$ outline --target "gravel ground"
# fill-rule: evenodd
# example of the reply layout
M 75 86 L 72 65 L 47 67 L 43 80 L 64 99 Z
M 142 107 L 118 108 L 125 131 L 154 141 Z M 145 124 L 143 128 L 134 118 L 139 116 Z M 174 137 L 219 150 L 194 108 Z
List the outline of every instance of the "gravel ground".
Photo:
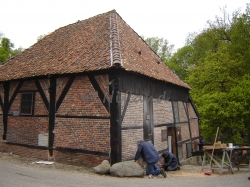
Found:
M 94 173 L 93 169 L 89 167 L 72 165 L 55 162 L 52 162 L 54 163 L 50 165 L 42 164 L 38 164 L 35 162 L 42 161 L 37 159 L 31 158 L 24 158 L 17 155 L 6 153 L 1 153 L 0 151 L 0 159 L 5 160 L 9 160 L 7 161 L 12 162 L 23 165 L 42 168 L 48 168 L 56 170 L 75 171 L 75 172 L 88 173 Z M 167 171 L 168 178 L 169 177 L 174 177 L 178 176 L 187 177 L 196 177 L 207 178 L 208 176 L 203 173 L 207 170 L 201 171 L 201 166 L 199 165 L 182 165 L 180 170 L 176 171 Z M 242 168 L 238 171 L 235 167 L 234 172 L 234 174 L 246 173 L 250 172 L 248 168 Z M 210 177 L 217 177 L 222 176 L 217 172 L 215 171 Z M 223 175 L 231 175 L 231 171 L 223 170 Z
M 209 176 L 204 174 L 201 170 L 201 166 L 195 165 L 182 165 L 180 170 L 177 171 L 167 172 L 167 178 L 164 178 L 160 175 L 150 180 L 146 175 L 144 178 L 132 178 L 126 177 L 120 178 L 109 175 L 101 175 L 95 174 L 92 168 L 82 166 L 78 166 L 70 165 L 54 162 L 52 165 L 38 164 L 36 162 L 41 160 L 23 158 L 19 156 L 0 152 L 0 161 L 6 163 L 10 163 L 17 166 L 21 166 L 21 168 L 30 168 L 35 171 L 36 170 L 41 173 L 58 176 L 64 178 L 57 181 L 57 185 L 48 185 L 50 186 L 69 186 L 67 183 L 67 177 L 74 181 L 75 181 L 75 185 L 69 185 L 72 186 L 117 186 L 128 186 L 132 187 L 149 186 L 160 186 L 164 185 L 173 186 L 182 186 L 189 187 L 193 186 L 210 187 L 241 187 L 250 186 L 250 180 L 246 179 L 250 175 L 249 168 L 242 168 L 238 171 L 235 167 L 234 169 L 235 173 L 232 175 L 230 171 L 224 170 L 222 175 L 216 172 Z M 76 185 L 79 180 L 79 184 L 82 184 L 83 179 L 85 185 Z M 52 178 L 50 184 L 54 182 Z M 60 183 L 60 180 L 65 180 L 65 181 Z M 1 183 L 1 175 L 0 177 L 0 185 Z M 43 186 L 48 186 L 47 184 Z

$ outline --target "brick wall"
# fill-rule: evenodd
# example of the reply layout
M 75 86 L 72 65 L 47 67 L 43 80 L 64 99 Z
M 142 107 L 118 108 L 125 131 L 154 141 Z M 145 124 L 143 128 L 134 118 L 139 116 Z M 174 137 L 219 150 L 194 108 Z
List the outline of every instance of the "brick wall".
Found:
M 60 107 L 57 112 L 57 115 L 82 116 L 109 116 L 109 114 L 106 110 L 102 102 L 98 96 L 98 95 L 97 91 L 95 91 L 89 80 L 87 76 L 78 76 L 73 83 L 62 103 Z M 56 81 L 58 85 L 63 85 L 63 83 L 61 82 L 65 82 L 68 80 L 64 78 L 60 78 Z M 57 98 L 60 93 L 60 91 L 57 91 Z
M 122 160 L 132 160 L 134 158 L 137 148 L 137 141 L 139 140 L 143 140 L 143 129 L 130 129 L 126 130 L 122 130 Z
M 33 148 L 24 147 L 15 145 L 7 144 L 3 141 L 1 142 L 0 140 L 0 152 L 5 152 L 17 155 L 20 155 L 21 157 L 34 158 L 48 160 L 48 150 L 39 149 Z
M 154 99 L 153 102 L 153 111 L 154 125 L 162 124 L 173 123 L 173 115 L 172 106 L 171 102 L 166 100 L 162 100 Z
M 110 130 L 109 119 L 91 119 L 90 116 L 109 117 L 109 114 L 106 110 L 96 92 L 90 82 L 87 76 L 77 76 L 66 96 L 59 108 L 56 114 L 54 134 L 55 134 L 54 142 L 54 146 L 68 148 L 102 152 L 106 154 L 110 152 Z M 30 145 L 38 145 L 38 135 L 48 133 L 48 112 L 38 91 L 36 92 L 34 109 L 35 115 L 47 117 L 8 116 L 8 128 L 7 141 L 14 143 L 18 143 Z M 136 144 L 137 140 L 143 139 L 143 96 L 133 95 L 132 93 L 121 128 L 124 128 L 121 133 L 122 137 L 122 160 L 128 160 L 133 159 L 137 148 Z M 53 159 L 60 162 L 84 164 L 85 165 L 94 166 L 102 162 L 103 159 L 109 159 L 105 156 L 82 153 L 77 153 L 67 152 L 61 149 L 54 152 Z M 173 123 L 173 116 L 171 102 L 166 100 L 153 99 L 153 113 L 154 125 Z M 22 147 L 8 144 L 1 142 L 0 151 L 9 152 L 23 156 L 45 159 L 51 159 L 48 155 L 48 150 Z M 157 150 L 159 151 L 167 148 L 167 140 L 162 141 L 161 132 L 167 127 L 154 127 L 154 143 Z M 106 98 L 108 97 L 108 75 L 101 75 L 96 77 L 98 83 Z M 68 77 L 57 78 L 57 93 L 56 98 L 59 98 L 69 79 Z M 9 111 L 11 115 L 13 110 L 20 110 L 20 103 L 21 95 L 19 92 Z M 189 130 L 187 124 L 180 124 L 182 140 L 189 138 Z M 44 79 L 39 81 L 43 89 L 49 102 L 49 96 L 48 89 L 50 80 Z M 37 89 L 33 81 L 25 81 L 21 90 L 35 90 Z M 179 114 L 182 121 L 187 120 L 185 111 L 181 102 L 179 102 Z M 191 129 L 194 134 L 198 133 L 198 120 L 190 120 Z M 128 93 L 121 93 L 121 112 L 122 114 L 125 104 Z M 19 83 L 12 82 L 10 86 L 10 98 Z M 191 105 L 188 105 L 191 117 L 196 117 Z M 3 90 L 0 86 L 1 95 L 3 98 Z M 3 129 L 1 124 L 0 133 L 2 134 Z M 80 116 L 88 116 L 89 118 L 83 118 Z M 183 147 L 183 155 L 185 151 Z M 69 116 L 73 116 L 71 119 Z
M 178 103 L 179 114 L 180 122 L 187 122 L 188 121 L 188 117 L 186 111 L 185 107 L 184 109 L 184 104 L 186 108 L 186 103 L 184 103 L 180 101 Z
M 122 127 L 143 127 L 143 96 L 135 95 L 131 94 L 130 100 L 128 106 L 123 120 Z M 128 95 L 127 93 L 121 93 L 121 113 L 123 112 L 125 103 Z
M 64 118 L 56 117 L 55 128 L 54 132 L 55 136 L 54 142 L 54 146 L 80 149 L 84 149 L 93 151 L 110 152 L 110 130 L 109 119 L 95 119 L 73 118 Z M 97 93 L 92 86 L 87 76 L 78 76 L 73 83 L 57 112 L 57 115 L 72 116 L 104 116 L 108 117 L 109 115 L 102 103 Z M 67 79 L 63 78 L 57 80 L 59 85 L 63 85 Z
M 197 116 L 193 107 L 190 102 L 189 104 L 188 102 L 188 106 L 189 118 L 196 118 L 199 116 Z
M 181 141 L 189 140 L 190 138 L 190 133 L 188 125 L 188 123 L 183 123 L 181 124 L 176 124 L 176 128 L 180 128 L 181 130 Z
M 198 119 L 194 119 L 190 120 L 190 125 L 192 138 L 200 136 L 199 135 L 199 130 Z
M 194 139 L 194 137 L 198 137 L 199 135 L 199 127 L 198 118 L 197 114 L 196 114 L 194 109 L 192 105 L 190 104 L 192 103 L 188 103 L 188 109 L 190 121 L 191 135 Z
M 50 83 L 50 79 L 41 79 L 40 81 L 39 79 L 40 84 L 45 95 L 48 101 L 49 101 L 49 91 Z M 69 78 L 64 78 L 67 79 Z
M 109 157 L 95 155 L 82 153 L 74 153 L 63 151 L 59 151 L 55 150 L 54 153 L 54 157 L 56 162 L 60 162 L 65 163 L 76 165 L 83 165 L 87 166 L 92 167 L 96 166 L 102 163 L 103 160 L 109 160 Z
M 139 129 L 132 129 L 122 130 L 122 160 L 126 160 L 133 159 L 136 152 L 137 148 L 136 142 L 139 140 L 143 140 L 143 101 L 142 96 L 136 95 L 131 94 L 130 102 L 129 103 L 123 120 L 122 127 L 139 127 Z M 126 99 L 128 95 L 127 93 L 121 93 L 121 112 L 123 111 L 126 100 Z
M 97 151 L 109 153 L 110 149 L 110 133 L 109 120 L 97 119 L 87 119 L 69 118 L 71 119 L 65 118 L 57 118 L 54 132 L 55 136 L 54 141 L 54 146 L 57 147 L 64 147 L 68 148 L 81 149 L 93 151 Z
M 13 143 L 17 143 L 31 145 L 38 145 L 38 136 L 39 134 L 43 134 L 48 132 L 48 117 L 43 117 L 21 116 L 9 116 L 8 119 L 8 127 L 7 136 L 6 140 Z M 38 92 L 36 92 L 35 95 L 34 116 L 39 115 L 48 115 L 48 112 Z M 13 103 L 10 108 L 9 113 L 10 114 L 12 114 L 12 111 L 16 110 L 20 110 L 21 97 L 21 93 L 18 93 Z M 35 86 L 34 81 L 25 81 L 19 91 L 36 90 Z M 17 85 L 17 82 L 12 82 L 10 85 L 10 97 L 11 97 L 15 90 Z
M 55 132 L 54 143 L 54 147 L 61 147 L 77 149 L 83 149 L 89 151 L 102 152 L 109 155 L 110 149 L 110 130 L 109 119 L 91 119 L 91 116 L 96 117 L 96 116 L 109 118 L 109 114 L 106 110 L 96 92 L 92 86 L 87 76 L 77 76 L 60 107 L 56 114 L 55 125 L 54 134 Z M 48 112 L 39 93 L 40 92 L 35 92 L 35 97 L 34 116 L 8 116 L 8 125 L 7 142 L 38 146 L 38 135 L 48 133 Z M 97 163 L 101 163 L 103 159 L 109 159 L 105 156 L 80 153 L 72 153 L 60 150 L 55 150 L 52 158 L 58 161 L 82 163 L 86 165 L 96 166 Z M 31 157 L 43 159 L 51 159 L 48 154 L 48 150 L 19 146 L 11 144 L 7 144 L 3 141 L 0 146 L 0 151 L 7 152 L 11 152 L 26 157 Z M 68 77 L 57 78 L 57 83 L 56 98 L 58 99 L 69 79 Z M 18 93 L 9 111 L 9 115 L 15 110 L 20 110 L 21 97 L 21 93 Z M 107 75 L 99 76 L 98 83 L 104 92 L 108 92 Z M 34 81 L 25 81 L 20 90 L 22 91 L 37 90 Z M 39 81 L 49 102 L 49 94 L 48 90 L 49 86 L 49 79 L 43 79 Z M 19 82 L 12 82 L 10 86 L 10 99 L 14 92 Z M 71 118 L 64 118 L 59 116 L 74 116 Z M 1 125 L 0 131 L 2 136 L 3 130 Z M 3 98 L 3 88 L 1 91 L 1 95 Z M 81 116 L 88 116 L 88 118 L 82 118 Z M 73 117 L 78 116 L 78 118 Z
M 109 80 L 109 76 L 107 75 L 96 75 L 95 78 L 98 83 L 100 87 L 100 88 L 104 94 L 107 101 L 108 100 L 109 102 L 109 86 L 108 88 Z M 101 99 L 103 99 L 102 97 Z
M 168 148 L 168 144 L 167 146 L 168 143 L 167 140 L 162 141 L 162 130 L 166 130 L 166 129 L 165 125 L 164 127 L 155 127 L 154 130 L 154 145 L 157 151 L 161 151 L 166 149 Z
M 48 132 L 48 121 L 46 118 L 30 117 L 21 117 L 17 116 L 15 117 L 9 117 L 8 122 L 7 141 L 14 143 L 26 144 L 31 145 L 38 145 L 38 134 L 43 134 Z
M 173 118 L 172 105 L 170 101 L 166 100 L 153 99 L 153 113 L 154 125 L 165 124 L 169 123 L 173 123 Z M 156 150 L 160 151 L 168 148 L 167 144 L 168 144 L 167 140 L 162 140 L 162 130 L 166 130 L 166 126 L 162 126 L 164 127 L 154 127 L 154 143 Z M 167 138 L 166 136 L 165 138 Z

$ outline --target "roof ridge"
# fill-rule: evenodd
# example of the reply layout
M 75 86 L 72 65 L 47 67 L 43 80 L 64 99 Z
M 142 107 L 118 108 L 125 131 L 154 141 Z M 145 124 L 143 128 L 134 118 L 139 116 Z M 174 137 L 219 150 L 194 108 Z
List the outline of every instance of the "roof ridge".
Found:
M 67 27 L 71 25 L 78 24 L 78 23 L 87 21 L 103 15 L 108 14 L 114 13 L 117 14 L 116 10 L 114 9 L 112 10 L 111 10 L 107 12 L 103 13 L 90 17 L 86 19 L 81 20 L 77 20 L 76 22 L 68 24 L 58 28 L 53 31 L 48 34 L 50 34 L 62 28 Z
M 111 66 L 122 66 L 123 64 L 121 56 L 120 47 L 119 31 L 118 26 L 117 14 L 116 11 L 111 11 L 110 14 L 110 52 Z

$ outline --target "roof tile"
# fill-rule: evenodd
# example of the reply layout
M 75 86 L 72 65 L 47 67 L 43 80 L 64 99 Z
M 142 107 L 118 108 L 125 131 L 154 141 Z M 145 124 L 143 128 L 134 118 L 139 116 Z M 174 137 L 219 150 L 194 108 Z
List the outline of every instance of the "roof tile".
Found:
M 19 79 L 38 76 L 58 74 L 79 73 L 79 72 L 101 70 L 111 68 L 112 65 L 117 64 L 126 70 L 141 74 L 160 80 L 181 86 L 190 89 L 190 87 L 168 68 L 164 62 L 157 56 L 137 33 L 125 23 L 125 21 L 117 14 L 115 10 L 92 17 L 83 21 L 77 21 L 77 22 L 58 29 L 48 35 L 26 50 L 7 61 L 2 65 L 0 67 L 0 81 Z

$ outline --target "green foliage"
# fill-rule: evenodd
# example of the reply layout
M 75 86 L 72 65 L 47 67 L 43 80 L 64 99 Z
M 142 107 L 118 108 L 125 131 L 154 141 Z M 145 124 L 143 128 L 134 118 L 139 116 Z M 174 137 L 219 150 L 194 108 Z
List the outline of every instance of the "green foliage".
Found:
M 174 70 L 177 75 L 183 80 L 185 80 L 188 76 L 189 75 L 188 70 L 191 65 L 192 67 L 191 60 L 191 56 L 193 52 L 193 48 L 190 46 L 184 46 L 184 47 L 180 49 L 175 53 L 173 55 L 167 62 L 167 64 L 170 68 Z
M 14 44 L 10 42 L 10 39 L 6 38 L 5 37 L 1 38 L 2 34 L 0 36 L 0 42 L 1 40 L 0 47 L 0 63 L 2 63 L 14 56 L 22 51 L 24 50 L 22 48 L 16 49 L 14 49 Z
M 49 31 L 47 34 L 39 35 L 37 38 L 37 42 L 41 40 L 45 37 L 51 33 Z
M 209 21 L 209 28 L 205 30 L 200 34 L 196 36 L 193 40 L 189 40 L 189 45 L 194 50 L 190 50 L 190 56 L 186 57 L 184 54 L 184 59 L 188 62 L 187 64 L 188 74 L 187 81 L 192 88 L 191 93 L 200 114 L 202 118 L 201 123 L 201 132 L 207 140 L 213 142 L 217 127 L 220 127 L 220 136 L 222 136 L 224 142 L 244 143 L 246 137 L 250 132 L 250 128 L 249 126 L 250 120 L 250 52 L 249 48 L 250 44 L 250 19 L 249 14 L 244 13 L 234 12 L 231 18 L 224 9 L 223 18 L 217 17 L 214 22 Z
M 151 38 L 146 38 L 145 41 L 151 48 L 161 59 L 162 60 L 165 62 L 171 57 L 174 46 L 173 45 L 169 45 L 169 41 L 168 43 L 167 39 L 160 38 L 156 37 L 149 37 Z
M 192 49 L 188 46 L 183 48 L 179 50 L 178 51 L 178 52 L 173 55 L 174 45 L 170 45 L 166 39 L 156 37 L 152 37 L 150 38 L 146 38 L 145 41 L 151 48 L 161 59 L 164 62 L 182 79 L 184 80 L 187 77 L 188 73 L 187 74 L 188 60 L 184 57 L 188 57 L 190 49 L 191 51 Z

